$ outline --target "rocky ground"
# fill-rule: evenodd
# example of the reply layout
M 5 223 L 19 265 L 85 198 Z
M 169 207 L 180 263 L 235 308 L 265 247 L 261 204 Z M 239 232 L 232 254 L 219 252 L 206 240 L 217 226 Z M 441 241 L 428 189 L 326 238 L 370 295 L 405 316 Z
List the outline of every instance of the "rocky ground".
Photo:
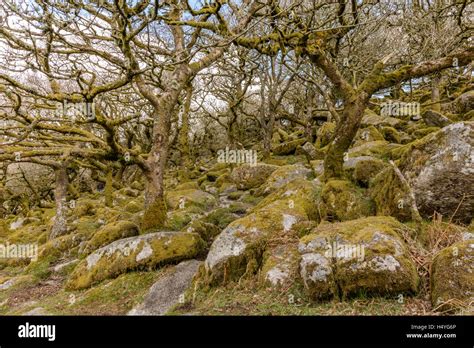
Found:
M 141 231 L 144 184 L 140 178 L 114 192 L 113 207 L 107 207 L 102 192 L 81 193 L 69 210 L 69 234 L 47 241 L 55 209 L 35 208 L 19 216 L 9 215 L 0 222 L 0 243 L 39 243 L 39 256 L 37 261 L 0 259 L 0 314 L 64 314 L 195 315 L 199 314 L 326 315 L 472 314 L 474 306 L 474 226 L 472 219 L 474 208 L 474 123 L 470 106 L 462 114 L 423 113 L 422 119 L 384 117 L 368 109 L 357 137 L 345 159 L 345 180 L 321 181 L 324 150 L 334 130 L 334 124 L 327 123 L 319 129 L 315 144 L 304 141 L 302 131 L 288 134 L 281 130 L 273 137 L 273 156 L 255 165 L 210 164 L 192 172 L 188 181 L 180 180 L 177 171 L 169 171 L 167 181 L 168 226 L 158 231 Z

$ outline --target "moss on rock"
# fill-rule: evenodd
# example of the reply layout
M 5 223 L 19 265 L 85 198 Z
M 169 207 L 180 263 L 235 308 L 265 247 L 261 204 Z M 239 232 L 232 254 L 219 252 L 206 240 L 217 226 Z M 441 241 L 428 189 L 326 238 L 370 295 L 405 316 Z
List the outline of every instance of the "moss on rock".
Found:
M 374 205 L 371 199 L 366 195 L 364 190 L 357 187 L 349 181 L 341 180 L 330 180 L 322 187 L 321 198 L 319 205 L 320 214 L 322 219 L 332 221 L 342 221 L 356 219 L 361 217 L 373 215 L 374 213 Z
M 258 164 L 254 166 L 250 165 L 243 165 L 238 167 L 234 169 L 230 175 L 232 182 L 240 189 L 246 190 L 257 187 L 264 183 L 267 179 L 278 167 L 273 165 L 263 164 Z
M 156 199 L 149 207 L 145 209 L 140 227 L 143 232 L 146 232 L 152 229 L 160 228 L 164 226 L 166 221 L 167 215 L 167 208 L 165 203 L 163 199 Z
M 399 221 L 410 221 L 412 217 L 412 213 L 410 209 L 410 198 L 409 193 L 403 183 L 397 175 L 392 166 L 386 168 L 382 171 L 371 181 L 370 186 L 369 193 L 375 203 L 377 215 L 390 216 L 396 217 Z
M 473 305 L 474 299 L 474 240 L 472 239 L 457 243 L 439 252 L 434 259 L 431 269 L 431 297 L 432 305 L 438 310 L 444 311 L 447 310 L 459 309 Z
M 354 168 L 353 177 L 356 183 L 358 183 L 366 187 L 368 186 L 370 180 L 374 178 L 386 165 L 382 160 L 377 159 L 373 158 L 374 159 L 370 159 L 362 160 L 356 163 Z
M 289 165 L 283 166 L 274 171 L 269 177 L 264 184 L 259 187 L 256 192 L 257 196 L 261 195 L 265 195 L 269 194 L 286 185 L 290 182 L 296 179 L 308 179 L 312 173 L 311 169 L 306 168 L 300 164 L 293 165 Z
M 334 297 L 344 298 L 360 295 L 398 295 L 402 293 L 414 293 L 417 289 L 419 280 L 415 265 L 411 259 L 404 243 L 396 231 L 404 226 L 392 217 L 370 217 L 338 223 L 322 223 L 310 234 L 300 239 L 299 250 L 301 256 L 300 273 L 309 296 L 314 300 L 319 300 Z
M 86 246 L 83 250 L 85 254 L 88 254 L 95 250 L 112 242 L 121 239 L 138 235 L 139 233 L 139 227 L 135 223 L 128 221 L 118 221 L 113 223 L 106 225 L 94 234 L 92 238 L 88 241 Z
M 199 236 L 195 233 L 173 232 L 157 232 L 144 235 L 119 240 L 97 250 L 91 254 L 84 260 L 79 263 L 71 275 L 66 284 L 66 289 L 70 290 L 74 290 L 86 288 L 97 282 L 101 281 L 108 278 L 114 278 L 119 275 L 128 271 L 146 268 L 153 268 L 168 263 L 195 257 L 202 251 L 205 244 Z
M 317 139 L 315 144 L 316 148 L 320 149 L 328 145 L 332 138 L 334 134 L 336 128 L 336 124 L 333 122 L 326 122 L 318 129 L 317 134 Z
M 287 155 L 294 154 L 297 148 L 302 145 L 306 142 L 306 139 L 297 139 L 286 142 L 285 142 L 275 146 L 272 150 L 273 154 L 276 155 Z
M 201 190 L 193 189 L 188 189 L 186 190 L 179 190 L 171 191 L 167 192 L 166 197 L 167 205 L 172 209 L 183 209 L 191 206 L 195 206 L 206 210 L 216 205 L 216 200 L 214 196 L 208 193 Z

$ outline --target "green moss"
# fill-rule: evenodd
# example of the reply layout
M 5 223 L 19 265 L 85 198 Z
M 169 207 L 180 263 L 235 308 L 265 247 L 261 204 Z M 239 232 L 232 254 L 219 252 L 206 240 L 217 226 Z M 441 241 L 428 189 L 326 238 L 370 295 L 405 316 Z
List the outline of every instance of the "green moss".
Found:
M 278 145 L 273 148 L 272 151 L 274 155 L 287 155 L 294 154 L 299 145 L 303 145 L 306 141 L 306 139 L 295 139 L 297 140 L 292 140 Z
M 137 225 L 132 222 L 126 221 L 118 221 L 105 226 L 95 233 L 89 241 L 84 249 L 84 253 L 88 254 L 95 250 L 112 242 L 119 239 L 135 236 L 139 234 L 139 229 Z
M 374 141 L 370 142 L 367 142 L 361 145 L 352 148 L 349 152 L 349 157 L 370 156 L 374 156 L 379 158 L 383 158 L 388 157 L 388 155 L 395 145 L 394 144 L 390 144 L 386 141 Z
M 97 212 L 96 211 L 97 202 L 91 199 L 82 199 L 78 201 L 74 210 L 73 215 L 77 217 L 80 217 L 88 215 L 93 215 Z
M 135 213 L 139 212 L 143 210 L 143 205 L 136 201 L 130 201 L 125 205 L 124 210 L 127 212 L 131 213 Z
M 329 144 L 334 134 L 336 128 L 336 124 L 332 122 L 326 122 L 318 129 L 317 133 L 316 148 L 322 148 Z
M 303 179 L 296 179 L 263 199 L 253 208 L 253 211 L 257 211 L 278 201 L 283 202 L 283 206 L 286 205 L 286 209 L 282 208 L 284 211 L 291 212 L 293 208 L 289 207 L 296 207 L 295 209 L 300 210 L 305 213 L 309 220 L 320 220 L 320 214 L 318 210 L 317 202 L 319 201 L 320 193 L 320 187 L 313 182 Z
M 173 211 L 169 213 L 166 221 L 165 228 L 174 231 L 178 231 L 182 229 L 194 219 L 202 213 L 202 211 L 199 207 L 191 206 L 186 209 Z
M 95 283 L 108 278 L 114 278 L 123 273 L 128 271 L 146 268 L 152 268 L 172 262 L 176 262 L 185 259 L 196 257 L 201 253 L 205 246 L 204 241 L 196 233 L 168 232 L 159 232 L 138 237 L 134 237 L 120 241 L 117 241 L 110 245 L 100 249 L 90 255 L 77 266 L 66 283 L 66 289 L 72 290 L 86 288 Z
M 241 198 L 243 196 L 244 192 L 245 191 L 233 191 L 235 192 L 231 192 L 227 195 L 228 199 L 233 200 L 237 200 Z
M 229 173 L 223 173 L 225 174 L 221 174 L 216 180 L 215 183 L 216 187 L 220 188 L 222 187 L 224 183 L 229 183 L 231 181 Z
M 461 309 L 470 305 L 472 306 L 474 277 L 473 266 L 474 257 L 473 252 L 474 247 L 472 239 L 467 241 L 459 242 L 449 247 L 444 249 L 435 256 L 431 269 L 431 295 L 432 305 L 441 311 Z
M 107 173 L 106 181 L 104 190 L 105 200 L 105 204 L 108 208 L 113 206 L 113 173 L 110 169 Z
M 362 144 L 366 142 L 377 141 L 381 141 L 385 140 L 384 137 L 375 126 L 372 125 L 365 128 L 359 129 L 356 136 L 356 140 L 357 140 L 355 144 L 358 145 Z
M 167 215 L 167 210 L 166 205 L 163 199 L 158 198 L 147 208 L 145 210 L 143 217 L 142 222 L 140 227 L 143 232 L 146 232 L 152 229 L 158 229 L 164 226 L 166 221 Z
M 310 234 L 300 239 L 301 244 L 311 248 L 311 253 L 318 253 L 332 260 L 331 270 L 333 285 L 319 293 L 315 292 L 318 288 L 318 283 L 308 289 L 310 296 L 318 301 L 324 293 L 330 296 L 339 296 L 345 298 L 354 296 L 411 294 L 416 292 L 419 284 L 419 278 L 414 263 L 410 258 L 402 240 L 397 232 L 405 227 L 392 217 L 379 216 L 363 218 L 339 223 L 322 223 Z M 329 246 L 333 245 L 342 243 L 354 246 L 364 246 L 362 258 L 339 259 L 326 254 Z M 390 257 L 396 267 L 388 267 L 380 262 L 380 257 Z M 315 244 L 316 240 L 321 241 Z M 324 282 L 321 286 L 325 286 Z
M 49 255 L 34 262 L 31 262 L 25 270 L 25 274 L 31 275 L 39 280 L 48 278 L 51 273 L 51 268 L 50 270 L 51 265 L 55 263 L 58 259 L 58 255 Z
M 193 181 L 187 181 L 189 182 L 185 182 L 175 187 L 177 188 L 173 189 L 176 191 L 189 190 L 194 189 L 198 190 L 199 188 L 199 186 L 197 182 Z
M 427 135 L 437 131 L 441 128 L 438 127 L 426 127 L 428 128 L 423 128 L 416 130 L 412 133 L 412 135 L 419 139 L 420 139 L 426 136 Z
M 384 139 L 392 143 L 395 143 L 400 144 L 401 142 L 401 138 L 400 134 L 395 128 L 391 127 L 382 127 L 381 131 L 383 135 Z
M 353 177 L 356 183 L 358 183 L 366 187 L 368 186 L 370 179 L 374 178 L 386 165 L 382 160 L 376 159 L 370 159 L 362 160 L 356 163 L 353 174 Z
M 230 208 L 219 208 L 212 211 L 208 214 L 205 216 L 204 221 L 214 225 L 218 227 L 221 231 L 223 229 L 229 224 L 233 221 L 237 219 L 237 217 L 233 212 L 234 208 L 228 207 Z
M 329 180 L 323 187 L 321 193 L 321 201 L 319 205 L 319 209 L 322 219 L 332 221 L 337 220 L 342 221 L 356 219 L 361 217 L 373 215 L 374 213 L 374 205 L 370 198 L 366 196 L 365 192 L 348 181 L 342 180 Z
M 375 203 L 377 215 L 389 216 L 393 216 L 402 221 L 409 221 L 411 218 L 411 213 L 409 203 L 409 197 L 407 191 L 392 167 L 388 167 L 378 174 L 371 183 L 369 193 Z
M 266 180 L 278 167 L 273 165 L 263 164 L 258 164 L 254 166 L 250 165 L 243 165 L 238 167 L 233 170 L 230 176 L 233 183 L 236 184 L 237 188 L 242 190 L 246 190 L 257 187 L 263 184 Z
M 199 235 L 204 241 L 210 243 L 222 230 L 217 225 L 200 220 L 195 220 L 185 228 L 185 232 L 195 233 Z
M 214 196 L 206 192 L 200 190 L 192 189 L 187 190 L 169 191 L 166 195 L 166 200 L 169 207 L 173 209 L 180 209 L 187 208 L 191 206 L 195 206 L 201 208 L 205 210 L 212 208 L 216 204 L 216 200 Z

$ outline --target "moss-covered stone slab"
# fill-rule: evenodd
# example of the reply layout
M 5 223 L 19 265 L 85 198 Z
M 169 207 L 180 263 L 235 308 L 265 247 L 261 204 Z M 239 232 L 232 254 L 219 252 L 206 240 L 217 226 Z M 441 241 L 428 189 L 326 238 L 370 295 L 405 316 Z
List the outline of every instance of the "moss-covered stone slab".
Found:
M 295 139 L 275 146 L 272 150 L 273 154 L 276 155 L 287 155 L 294 154 L 297 148 L 302 145 L 306 142 L 306 139 Z
M 348 152 L 348 157 L 371 156 L 381 158 L 388 157 L 389 152 L 398 147 L 398 144 L 392 144 L 384 140 L 379 140 L 377 141 L 372 141 L 366 142 L 362 144 L 351 148 Z
M 234 169 L 230 175 L 231 181 L 236 185 L 238 189 L 246 190 L 258 187 L 263 184 L 272 173 L 279 168 L 278 166 L 261 163 L 262 164 L 250 165 L 246 164 L 238 167 Z
M 190 287 L 192 280 L 202 263 L 202 261 L 194 260 L 186 260 L 175 266 L 153 284 L 146 296 L 144 301 L 130 311 L 127 315 L 163 315 L 183 300 L 186 300 L 185 294 L 187 289 Z
M 474 185 L 474 122 L 461 122 L 452 124 L 413 143 L 403 153 L 401 157 L 399 167 L 413 190 L 415 195 L 418 209 L 423 217 L 430 218 L 435 211 L 450 219 L 453 215 L 453 220 L 469 224 L 472 218 L 474 210 L 474 195 L 469 191 Z
M 309 297 L 314 300 L 320 300 L 335 297 L 345 298 L 360 295 L 394 295 L 415 292 L 419 281 L 416 268 L 408 253 L 403 241 L 396 232 L 404 226 L 392 217 L 369 217 L 346 222 L 321 224 L 310 234 L 301 238 L 298 248 L 301 255 L 300 268 L 300 274 Z
M 199 254 L 203 249 L 205 244 L 199 236 L 194 233 L 178 232 L 158 232 L 119 240 L 101 248 L 92 253 L 77 266 L 66 283 L 66 289 L 79 289 L 86 288 L 97 282 L 101 281 L 108 278 L 113 278 L 128 271 L 144 268 L 150 268 L 171 262 L 192 258 Z
M 84 254 L 88 254 L 97 249 L 101 247 L 109 244 L 116 240 L 129 237 L 135 236 L 139 234 L 139 227 L 135 223 L 128 221 L 118 221 L 106 225 L 96 232 L 88 242 L 83 250 Z
M 469 306 L 474 306 L 474 239 L 464 241 L 454 244 L 438 253 L 434 259 L 431 270 L 431 300 L 434 307 L 439 310 L 447 310 Z
M 180 190 L 170 191 L 166 193 L 166 198 L 167 206 L 172 209 L 184 209 L 193 206 L 199 207 L 204 209 L 208 209 L 216 205 L 217 202 L 215 197 L 211 194 L 201 190 L 195 189 L 188 189 L 184 190 Z
M 403 121 L 397 118 L 389 116 L 381 116 L 369 109 L 366 109 L 364 115 L 362 119 L 361 124 L 363 127 L 374 126 L 389 126 L 393 127 L 398 128 L 404 123 Z
M 264 184 L 257 190 L 257 195 L 267 195 L 286 185 L 290 182 L 296 179 L 306 179 L 310 177 L 312 173 L 311 169 L 309 169 L 300 164 L 296 164 L 294 165 L 289 165 L 283 166 L 279 168 L 273 172 L 271 174 Z

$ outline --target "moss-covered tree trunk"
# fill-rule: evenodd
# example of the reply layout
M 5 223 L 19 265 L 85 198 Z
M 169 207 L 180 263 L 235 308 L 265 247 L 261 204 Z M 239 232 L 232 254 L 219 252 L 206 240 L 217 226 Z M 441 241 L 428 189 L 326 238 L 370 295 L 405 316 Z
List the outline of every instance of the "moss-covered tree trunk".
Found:
M 437 73 L 433 78 L 431 82 L 431 100 L 433 104 L 429 107 L 433 110 L 439 112 L 441 111 L 440 96 L 440 90 L 439 86 L 441 82 L 441 78 Z
M 190 128 L 189 121 L 191 103 L 193 90 L 190 83 L 186 88 L 186 94 L 181 120 L 181 125 L 178 137 L 179 149 L 181 153 L 181 166 L 186 170 L 190 170 L 191 162 L 190 154 L 189 137 Z
M 336 178 L 343 178 L 343 166 L 345 153 L 347 152 L 358 130 L 366 107 L 369 99 L 365 93 L 362 93 L 349 102 L 345 107 L 342 113 L 341 122 L 339 122 L 336 128 L 335 134 L 331 142 L 330 142 L 324 163 L 324 173 L 325 179 Z
M 145 211 L 142 222 L 142 230 L 148 230 L 154 228 L 159 228 L 164 225 L 166 218 L 166 206 L 164 198 L 164 178 L 169 150 L 169 136 L 171 123 L 170 116 L 173 110 L 174 104 L 171 99 L 168 102 L 163 104 L 163 108 L 155 110 L 155 123 L 153 129 L 153 144 L 146 163 L 147 167 L 144 174 L 146 179 L 145 202 Z
M 67 231 L 67 199 L 68 185 L 67 164 L 63 163 L 62 165 L 55 169 L 55 188 L 54 192 L 56 208 L 56 214 L 54 220 L 53 226 L 50 235 L 50 239 L 58 237 L 66 233 Z
M 106 177 L 106 181 L 104 190 L 105 198 L 105 203 L 107 207 L 112 207 L 113 205 L 113 173 L 112 169 L 108 169 Z

